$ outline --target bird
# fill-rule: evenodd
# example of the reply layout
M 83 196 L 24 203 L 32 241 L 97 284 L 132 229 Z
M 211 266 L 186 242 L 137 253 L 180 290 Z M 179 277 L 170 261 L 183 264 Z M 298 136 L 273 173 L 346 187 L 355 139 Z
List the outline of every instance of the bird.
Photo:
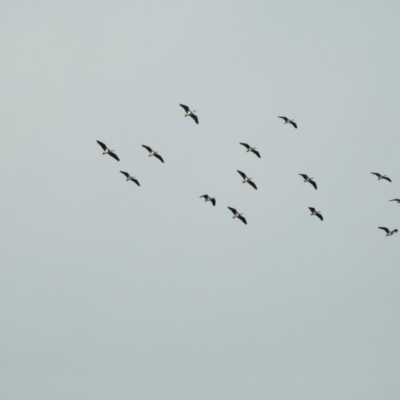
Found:
M 260 158 L 261 158 L 260 154 L 256 149 L 256 147 L 251 147 L 249 144 L 245 143 L 241 143 L 240 141 L 240 144 L 247 148 L 247 152 L 252 152 Z
M 102 148 L 104 150 L 103 155 L 106 154 L 110 155 L 112 157 L 118 161 L 120 161 L 120 160 L 117 155 L 116 155 L 114 150 L 110 150 L 104 143 L 98 140 L 97 141 L 97 142 Z
M 140 184 L 138 180 L 133 176 L 131 176 L 128 172 L 122 171 L 119 172 L 126 176 L 126 181 L 130 181 L 135 182 L 139 187 L 140 185 Z
M 152 150 L 151 147 L 144 145 L 141 146 L 147 149 L 149 153 L 149 157 L 153 156 L 157 157 L 160 161 L 164 163 L 164 161 L 162 157 L 158 154 L 158 152 Z
M 244 213 L 238 213 L 238 211 L 234 208 L 228 206 L 228 209 L 234 214 L 233 218 L 237 218 L 241 220 L 243 223 L 247 225 L 247 221 L 246 220 L 242 215 Z
M 378 180 L 384 179 L 390 182 L 392 182 L 390 178 L 385 175 L 381 175 L 380 173 L 372 172 L 370 173 L 373 174 L 377 176 L 378 178 Z
M 323 217 L 320 212 L 321 211 L 316 211 L 316 209 L 312 207 L 307 207 L 309 208 L 311 212 L 311 216 L 315 215 L 316 216 L 322 221 L 323 221 Z
M 186 112 L 185 117 L 189 116 L 193 118 L 193 120 L 197 123 L 195 124 L 199 124 L 198 118 L 197 115 L 193 114 L 197 111 L 195 110 L 191 111 L 189 107 L 183 104 L 180 104 L 180 105 L 185 111 Z
M 395 229 L 391 231 L 386 227 L 377 227 L 380 229 L 384 230 L 386 232 L 386 236 L 391 236 L 399 231 L 397 230 L 399 229 Z
M 253 185 L 253 188 L 257 190 L 257 186 L 256 185 L 252 180 L 252 178 L 247 177 L 247 176 L 244 172 L 237 170 L 237 172 L 241 175 L 244 180 L 243 179 L 243 183 L 249 183 L 252 187 Z
M 313 180 L 314 178 L 307 177 L 309 176 L 305 174 L 298 174 L 304 178 L 304 182 L 308 182 L 313 185 L 315 189 L 317 189 L 317 185 L 315 181 Z
M 294 121 L 294 119 L 290 119 L 284 116 L 280 116 L 277 118 L 280 118 L 284 119 L 285 123 L 284 124 L 290 123 L 292 125 L 297 129 L 297 125 Z
M 216 201 L 215 198 L 210 197 L 208 194 L 203 194 L 205 195 L 200 196 L 200 198 L 204 198 L 205 200 L 205 202 L 210 201 L 213 205 L 214 206 L 216 205 Z
M 400 198 L 396 198 L 388 201 L 397 201 L 395 202 L 400 203 Z

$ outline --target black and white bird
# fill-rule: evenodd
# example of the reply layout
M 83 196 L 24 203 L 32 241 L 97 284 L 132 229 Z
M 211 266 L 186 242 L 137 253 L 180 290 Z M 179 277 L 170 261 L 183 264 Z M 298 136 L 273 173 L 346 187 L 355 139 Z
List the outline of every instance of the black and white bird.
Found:
M 131 181 L 135 183 L 139 186 L 140 186 L 140 184 L 138 180 L 133 176 L 131 176 L 128 172 L 122 171 L 119 172 L 126 176 L 126 181 Z
M 234 214 L 233 218 L 237 218 L 241 220 L 244 224 L 248 224 L 247 223 L 246 219 L 242 216 L 244 214 L 242 213 L 238 213 L 238 211 L 234 208 L 228 206 L 228 209 Z
M 245 148 L 246 146 L 247 152 L 252 152 L 257 156 L 260 158 L 261 158 L 260 154 L 256 149 L 256 147 L 251 147 L 249 144 L 245 143 L 241 143 L 240 141 L 240 144 L 244 146 Z
M 213 205 L 214 206 L 216 205 L 216 201 L 215 198 L 210 197 L 208 194 L 207 194 L 200 196 L 200 198 L 204 198 L 205 200 L 205 202 L 210 201 Z
M 107 154 L 109 155 L 118 161 L 120 161 L 120 160 L 117 155 L 116 155 L 114 150 L 110 150 L 103 142 L 97 140 L 97 143 L 101 146 L 104 151 L 103 150 L 103 155 Z
M 244 172 L 237 170 L 237 172 L 241 175 L 243 179 L 243 183 L 249 183 L 253 188 L 257 190 L 257 186 L 256 185 L 252 180 L 252 178 L 247 177 L 247 176 Z
M 320 211 L 316 211 L 316 209 L 312 207 L 309 207 L 309 208 L 311 212 L 311 216 L 315 215 L 316 216 L 322 221 L 323 221 L 323 216 L 322 216 Z
M 388 201 L 396 201 L 399 205 L 400 203 L 400 198 L 396 198 Z
M 377 176 L 378 178 L 378 180 L 384 179 L 390 182 L 392 182 L 390 178 L 385 175 L 381 175 L 380 173 L 372 172 L 370 173 L 373 174 Z
M 399 231 L 397 230 L 399 229 L 395 229 L 391 231 L 386 227 L 377 227 L 380 229 L 384 230 L 386 232 L 386 236 L 391 236 Z
M 153 156 L 157 157 L 160 161 L 164 163 L 164 161 L 162 157 L 158 154 L 158 152 L 152 150 L 151 147 L 144 145 L 141 146 L 148 150 L 149 154 L 149 157 Z
M 304 178 L 304 182 L 308 182 L 313 185 L 315 189 L 317 189 L 317 185 L 315 181 L 313 180 L 314 178 L 307 177 L 309 176 L 305 174 L 298 174 Z
M 284 124 L 288 124 L 289 123 L 295 127 L 297 130 L 297 125 L 294 121 L 294 119 L 290 119 L 284 116 L 279 116 L 279 118 L 284 119 L 285 123 L 284 121 Z
M 186 112 L 185 117 L 189 116 L 193 118 L 193 120 L 197 123 L 195 124 L 199 124 L 198 118 L 197 115 L 193 114 L 197 111 L 195 110 L 191 111 L 189 107 L 183 104 L 180 104 L 180 105 L 185 111 Z

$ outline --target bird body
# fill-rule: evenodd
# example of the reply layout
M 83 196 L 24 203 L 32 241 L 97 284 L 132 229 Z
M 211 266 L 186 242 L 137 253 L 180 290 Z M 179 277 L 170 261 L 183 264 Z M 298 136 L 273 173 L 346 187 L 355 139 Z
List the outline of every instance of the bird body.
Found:
M 197 123 L 195 124 L 199 124 L 198 118 L 197 115 L 193 114 L 197 111 L 195 110 L 191 111 L 189 107 L 183 104 L 180 104 L 180 105 L 185 111 L 186 112 L 185 117 L 189 116 Z
M 395 229 L 391 231 L 386 227 L 377 227 L 380 229 L 384 230 L 386 232 L 386 236 L 391 236 L 399 231 L 397 230 L 399 229 Z
M 205 202 L 210 201 L 213 205 L 214 206 L 216 205 L 216 201 L 215 198 L 210 197 L 208 194 L 207 194 L 200 196 L 200 198 L 204 198 L 205 200 Z
M 322 221 L 323 221 L 323 217 L 320 211 L 316 211 L 316 209 L 312 207 L 309 207 L 309 208 L 311 212 L 311 216 L 315 215 L 316 216 Z
M 140 184 L 138 180 L 133 176 L 132 176 L 128 173 L 124 171 L 121 171 L 119 172 L 126 176 L 126 181 L 131 181 L 135 183 L 139 186 L 140 186 Z
M 390 178 L 385 175 L 381 175 L 380 173 L 372 172 L 370 173 L 373 174 L 377 176 L 378 178 L 378 180 L 384 179 L 390 182 L 392 182 Z
M 256 185 L 252 180 L 252 178 L 247 177 L 247 176 L 244 172 L 237 170 L 237 172 L 241 175 L 243 179 L 243 183 L 249 183 L 253 188 L 257 190 L 257 186 Z
M 284 116 L 280 116 L 277 118 L 280 118 L 284 120 L 285 121 L 284 124 L 288 124 L 288 123 L 295 127 L 297 130 L 297 125 L 294 121 L 294 119 L 290 119 Z
M 244 213 L 238 213 L 238 211 L 234 208 L 228 206 L 228 209 L 234 214 L 233 218 L 237 218 L 241 220 L 243 223 L 247 225 L 247 221 L 246 220 L 242 215 Z
M 151 147 L 144 145 L 141 146 L 148 150 L 149 154 L 149 157 L 153 156 L 157 157 L 160 161 L 164 163 L 164 161 L 162 157 L 157 153 L 159 152 L 153 151 Z
M 120 161 L 120 160 L 117 155 L 116 155 L 114 150 L 110 150 L 104 143 L 98 140 L 97 139 L 97 143 L 102 147 L 103 151 L 103 155 L 107 154 L 109 155 L 118 161 Z
M 245 148 L 246 146 L 247 152 L 252 152 L 257 156 L 259 157 L 257 158 L 261 158 L 260 154 L 256 149 L 256 147 L 253 147 L 246 143 L 241 143 L 240 141 L 240 144 L 244 146 Z
M 304 182 L 308 182 L 312 185 L 313 185 L 315 189 L 317 189 L 317 185 L 315 181 L 313 180 L 314 178 L 307 177 L 309 176 L 305 174 L 298 174 L 304 178 Z

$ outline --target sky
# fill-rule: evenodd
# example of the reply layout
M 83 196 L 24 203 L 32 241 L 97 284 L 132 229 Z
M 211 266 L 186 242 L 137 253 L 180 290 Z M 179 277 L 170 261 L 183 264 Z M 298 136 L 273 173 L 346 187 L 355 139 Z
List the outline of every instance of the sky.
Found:
M 226 1 L 39 1 L 2 0 L 0 20 L 1 131 L 0 164 L 1 203 L 0 330 L 0 398 L 10 400 L 104 400 L 108 399 L 171 400 L 397 400 L 400 396 L 400 323 L 399 318 L 400 234 L 388 237 L 377 227 L 400 228 L 400 205 L 389 200 L 400 197 L 399 137 L 397 123 L 400 85 L 398 44 L 400 3 L 396 1 Z M 180 102 L 198 111 L 199 125 L 185 116 Z M 97 139 L 116 151 L 121 162 L 103 154 Z M 259 190 L 241 182 L 237 169 L 252 177 Z M 142 144 L 150 146 L 163 156 L 165 164 L 148 155 Z M 120 170 L 136 175 L 141 187 L 126 181 Z M 243 213 L 249 224 L 233 218 L 228 205 Z M 255 145 L 261 154 L 261 160 L 238 143 Z M 315 178 L 318 190 L 302 180 L 300 172 Z M 296 119 L 298 129 L 284 124 L 281 115 Z M 378 181 L 371 171 L 389 175 L 393 182 Z M 216 207 L 198 197 L 205 193 L 216 198 Z M 310 215 L 309 206 L 321 211 L 324 221 Z

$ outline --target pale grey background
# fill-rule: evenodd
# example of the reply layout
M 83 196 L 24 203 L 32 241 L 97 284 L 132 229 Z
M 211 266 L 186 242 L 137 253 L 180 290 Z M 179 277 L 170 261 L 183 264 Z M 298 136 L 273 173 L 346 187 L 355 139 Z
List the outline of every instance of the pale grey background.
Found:
M 320 400 L 396 400 L 400 398 L 399 235 L 387 238 L 377 227 L 400 228 L 400 206 L 387 200 L 400 196 L 399 73 L 399 1 L 64 1 L 2 1 L 0 18 L 1 46 L 1 153 L 0 398 L 8 400 L 86 399 L 193 400 Z M 247 172 L 259 186 L 258 192 L 241 183 L 237 168 Z M 121 163 L 101 154 L 98 139 L 117 151 Z M 198 110 L 200 125 L 185 117 L 180 102 Z M 165 164 L 149 157 L 140 144 L 151 145 L 164 156 Z M 247 226 L 232 218 L 228 205 L 238 208 L 248 220 Z M 260 160 L 239 145 L 242 140 L 260 148 Z M 320 186 L 317 192 L 297 174 L 311 174 Z M 120 169 L 136 174 L 142 186 L 125 181 Z M 323 211 L 324 223 L 309 215 L 308 205 Z M 299 130 L 284 124 L 278 114 L 297 119 Z M 217 197 L 215 208 L 198 197 L 206 192 Z M 371 170 L 390 175 L 394 182 L 377 181 Z

